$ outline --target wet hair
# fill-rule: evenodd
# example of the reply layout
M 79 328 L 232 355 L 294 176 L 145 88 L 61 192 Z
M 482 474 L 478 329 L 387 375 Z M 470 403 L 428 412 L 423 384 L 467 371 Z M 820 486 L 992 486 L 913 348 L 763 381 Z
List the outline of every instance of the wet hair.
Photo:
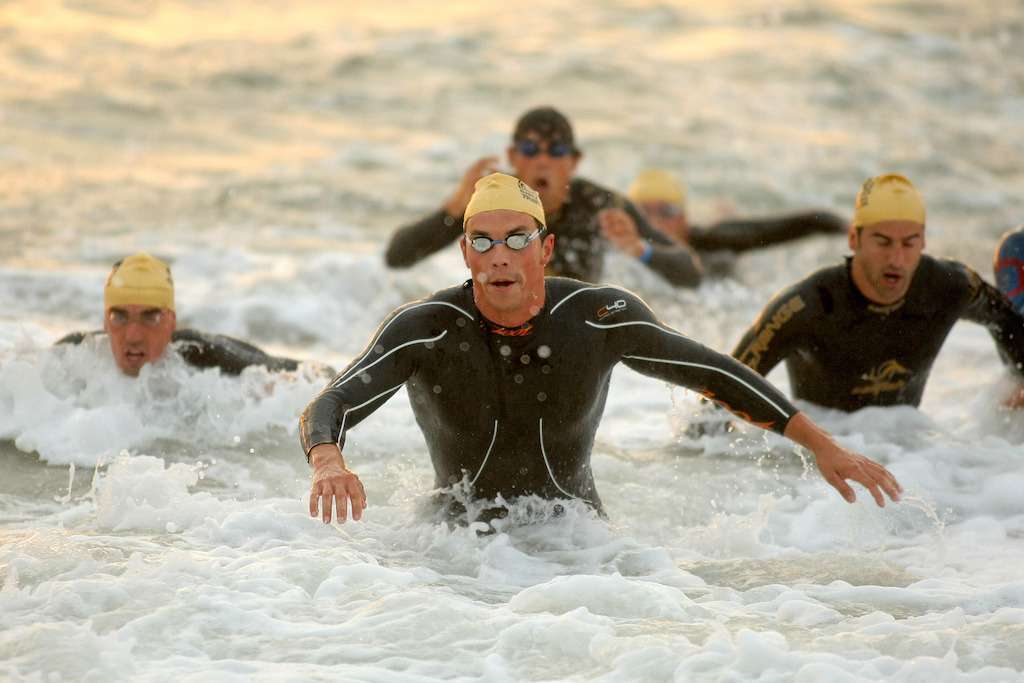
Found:
M 577 155 L 579 151 L 575 144 L 573 130 L 569 121 L 564 115 L 553 107 L 546 106 L 532 109 L 523 114 L 517 121 L 513 134 L 513 141 L 518 141 L 525 138 L 528 133 L 534 132 L 544 140 L 551 141 L 556 140 L 570 145 Z

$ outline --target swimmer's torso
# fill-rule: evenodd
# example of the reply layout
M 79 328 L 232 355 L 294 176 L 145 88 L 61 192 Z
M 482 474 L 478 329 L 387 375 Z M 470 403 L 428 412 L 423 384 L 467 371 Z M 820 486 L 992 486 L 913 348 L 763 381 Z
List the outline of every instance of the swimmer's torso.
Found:
M 737 345 L 733 355 L 764 375 L 780 362 L 785 361 L 794 396 L 820 405 L 850 411 L 867 406 L 919 405 L 931 367 L 954 323 L 963 318 L 987 325 L 1005 357 L 1024 362 L 1024 321 L 1014 314 L 1003 297 L 963 264 L 922 256 L 921 260 L 905 299 L 888 307 L 870 303 L 853 285 L 847 264 L 825 268 L 776 296 Z
M 573 279 L 547 278 L 545 308 L 533 319 L 530 334 L 519 336 L 498 335 L 482 325 L 469 284 L 440 292 L 429 299 L 400 308 L 380 328 L 370 346 L 305 410 L 300 431 L 305 451 L 319 443 L 344 441 L 344 433 L 405 385 L 432 458 L 438 487 L 448 487 L 465 479 L 472 487 L 474 497 L 487 499 L 535 494 L 548 498 L 580 497 L 600 508 L 588 459 L 605 402 L 612 370 L 620 360 L 641 372 L 705 392 L 780 432 L 795 411 L 785 398 L 753 372 L 725 356 L 713 352 L 659 323 L 640 299 L 616 287 L 590 287 Z

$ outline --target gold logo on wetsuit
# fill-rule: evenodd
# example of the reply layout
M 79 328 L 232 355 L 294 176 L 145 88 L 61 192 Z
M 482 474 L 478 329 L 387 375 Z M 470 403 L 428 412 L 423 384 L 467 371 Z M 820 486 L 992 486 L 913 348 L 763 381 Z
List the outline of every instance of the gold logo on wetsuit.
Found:
M 739 356 L 739 360 L 753 369 L 757 370 L 763 355 L 768 349 L 776 333 L 797 313 L 801 311 L 807 306 L 800 295 L 796 295 L 781 305 L 767 323 L 763 326 L 755 339 Z
M 897 379 L 902 375 L 910 376 L 912 372 L 907 368 L 894 359 L 882 363 L 877 367 L 862 375 L 861 379 L 869 383 L 853 388 L 851 392 L 854 395 L 868 395 L 877 397 L 880 393 L 903 390 L 907 383 L 907 379 Z
M 597 310 L 597 316 L 600 321 L 601 320 L 627 308 L 626 300 L 620 299 L 612 303 L 604 306 Z

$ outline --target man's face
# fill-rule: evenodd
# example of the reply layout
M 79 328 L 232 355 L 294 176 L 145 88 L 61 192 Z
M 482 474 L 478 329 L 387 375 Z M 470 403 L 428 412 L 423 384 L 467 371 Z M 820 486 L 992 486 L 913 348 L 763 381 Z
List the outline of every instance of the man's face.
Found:
M 105 313 L 104 327 L 110 338 L 111 349 L 116 363 L 122 372 L 130 376 L 137 376 L 142 366 L 160 358 L 169 343 L 176 324 L 176 317 L 174 311 L 145 305 L 111 306 Z
M 570 182 L 574 174 L 581 155 L 571 146 L 562 141 L 543 139 L 537 132 L 530 131 L 508 148 L 508 160 L 516 176 L 539 194 L 546 214 L 551 215 L 560 210 L 568 195 Z
M 889 220 L 858 229 L 851 227 L 848 238 L 850 247 L 853 251 L 853 267 L 857 283 L 866 297 L 877 303 L 887 304 L 896 302 L 905 296 L 921 257 L 925 244 L 924 225 L 909 220 Z
M 516 251 L 503 244 L 492 245 L 488 251 L 480 253 L 467 242 L 476 237 L 484 237 L 494 240 L 503 240 L 514 234 L 531 235 L 539 229 L 536 220 L 527 214 L 510 210 L 495 210 L 478 213 L 466 223 L 466 233 L 460 243 L 466 265 L 471 271 L 477 304 L 486 313 L 490 311 L 512 317 L 521 312 L 528 318 L 538 313 L 537 292 L 543 293 L 544 281 L 544 269 L 551 257 L 555 237 L 547 234 L 530 242 L 525 248 Z
M 646 202 L 638 202 L 636 206 L 650 224 L 671 239 L 684 242 L 688 241 L 688 225 L 684 208 L 674 203 L 663 201 L 648 201 Z

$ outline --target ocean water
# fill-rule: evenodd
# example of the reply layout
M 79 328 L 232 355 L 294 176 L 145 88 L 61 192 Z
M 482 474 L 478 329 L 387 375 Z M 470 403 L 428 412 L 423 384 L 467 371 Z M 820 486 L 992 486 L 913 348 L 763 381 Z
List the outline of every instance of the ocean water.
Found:
M 297 415 L 323 382 L 309 369 L 278 377 L 253 368 L 234 379 L 165 359 L 132 380 L 119 376 L 103 347 L 53 348 L 55 338 L 101 325 L 102 284 L 113 260 L 143 248 L 172 261 L 181 325 L 246 338 L 276 353 L 343 366 L 392 307 L 466 276 L 454 246 L 408 271 L 388 271 L 381 254 L 392 229 L 438 206 L 473 159 L 503 151 L 514 119 L 531 105 L 554 104 L 571 116 L 585 154 L 580 175 L 620 189 L 644 166 L 665 165 L 687 180 L 694 222 L 821 205 L 847 216 L 862 179 L 888 169 L 909 174 L 927 198 L 929 253 L 964 260 L 991 281 L 991 256 L 1000 233 L 1024 221 L 1024 7 L 1018 2 L 669 2 L 613 0 L 597 3 L 304 3 L 293 0 L 7 0 L 0 7 L 0 680 L 691 681 L 1024 681 L 1024 415 L 999 408 L 1011 384 L 984 329 L 964 323 L 948 338 L 921 406 L 844 414 L 803 406 L 845 444 L 883 462 L 905 484 L 906 500 L 879 510 L 864 492 L 849 506 L 819 478 L 808 458 L 783 439 L 752 430 L 691 440 L 684 429 L 699 407 L 692 394 L 618 370 L 592 461 L 609 520 L 571 504 L 557 517 L 549 503 L 522 503 L 508 526 L 489 536 L 437 523 L 424 509 L 434 475 L 403 392 L 351 434 L 346 457 L 366 485 L 370 505 L 362 522 L 328 526 L 307 517 L 308 470 L 296 439 Z M 714 347 L 728 351 L 773 291 L 847 252 L 843 238 L 820 237 L 740 258 L 735 277 L 678 292 L 626 258 L 610 257 L 606 277 L 641 293 L 668 323 Z

